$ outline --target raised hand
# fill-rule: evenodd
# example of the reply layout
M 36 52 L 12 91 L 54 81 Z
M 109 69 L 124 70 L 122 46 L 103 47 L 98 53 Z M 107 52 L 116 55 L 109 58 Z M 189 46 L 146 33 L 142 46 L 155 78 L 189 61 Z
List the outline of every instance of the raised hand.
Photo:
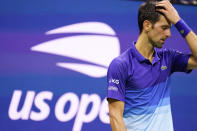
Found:
M 156 8 L 156 10 L 164 14 L 169 21 L 173 24 L 176 24 L 180 19 L 180 17 L 177 11 L 172 5 L 169 1 L 170 0 L 163 0 L 161 1 L 156 3 L 156 7 L 163 7 L 161 8 Z

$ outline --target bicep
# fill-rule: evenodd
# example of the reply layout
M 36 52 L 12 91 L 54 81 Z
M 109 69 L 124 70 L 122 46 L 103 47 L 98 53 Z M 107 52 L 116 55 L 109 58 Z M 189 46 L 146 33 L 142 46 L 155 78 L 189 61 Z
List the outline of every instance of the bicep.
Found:
M 195 58 L 195 57 L 191 55 L 189 58 L 187 68 L 187 70 L 196 69 L 197 67 L 197 58 Z

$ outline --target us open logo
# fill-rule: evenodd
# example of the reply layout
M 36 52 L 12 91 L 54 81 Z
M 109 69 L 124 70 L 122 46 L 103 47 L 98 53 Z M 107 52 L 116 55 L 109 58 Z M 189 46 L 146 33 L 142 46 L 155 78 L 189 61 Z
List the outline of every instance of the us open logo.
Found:
M 50 40 L 31 47 L 32 51 L 47 53 L 55 55 L 64 56 L 66 60 L 67 57 L 81 61 L 79 63 L 57 62 L 56 66 L 72 70 L 94 78 L 104 77 L 107 72 L 107 68 L 114 57 L 118 56 L 120 53 L 119 41 L 115 33 L 111 27 L 103 23 L 97 22 L 85 22 L 66 26 L 62 27 L 46 32 L 46 36 L 47 35 L 71 33 L 76 35 Z M 21 90 L 14 90 L 8 111 L 8 115 L 11 120 L 24 120 L 41 121 L 46 120 L 51 113 L 53 113 L 56 119 L 61 122 L 67 122 L 75 118 L 72 129 L 74 131 L 80 131 L 84 123 L 89 123 L 95 120 L 97 115 L 102 123 L 109 124 L 109 118 L 108 114 L 109 110 L 107 104 L 107 100 L 105 99 L 102 100 L 100 96 L 96 93 L 90 94 L 84 93 L 79 96 L 73 92 L 67 92 L 63 94 L 57 99 L 56 104 L 52 108 L 46 100 L 50 101 L 54 100 L 54 93 L 50 91 L 45 91 L 37 92 L 32 90 L 26 91 L 26 96 L 24 100 L 22 108 L 19 111 L 19 104 L 22 100 L 22 96 L 25 92 Z M 70 104 L 68 111 L 64 113 L 64 108 L 67 103 L 71 103 Z M 35 111 L 31 106 L 34 106 L 41 111 L 39 112 Z M 87 114 L 87 110 L 90 104 L 93 106 Z M 85 63 L 80 63 L 82 60 Z
M 32 51 L 34 51 L 46 53 L 68 57 L 70 58 L 79 60 L 90 63 L 91 64 L 78 63 L 58 62 L 57 61 L 56 66 L 72 70 L 87 75 L 91 77 L 98 78 L 106 76 L 108 67 L 113 58 L 117 57 L 120 53 L 120 46 L 119 41 L 114 30 L 108 25 L 104 23 L 98 22 L 86 22 L 82 23 L 79 23 L 65 26 L 51 30 L 46 32 L 46 35 L 50 35 L 68 33 L 79 33 L 84 35 L 76 35 L 65 37 L 60 38 L 44 42 L 39 44 L 32 47 L 31 48 Z

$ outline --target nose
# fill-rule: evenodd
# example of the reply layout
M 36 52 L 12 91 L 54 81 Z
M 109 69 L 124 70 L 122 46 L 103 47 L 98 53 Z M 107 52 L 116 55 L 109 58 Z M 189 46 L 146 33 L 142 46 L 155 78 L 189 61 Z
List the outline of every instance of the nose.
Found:
M 171 37 L 171 30 L 169 29 L 167 29 L 165 35 L 166 33 L 166 37 Z

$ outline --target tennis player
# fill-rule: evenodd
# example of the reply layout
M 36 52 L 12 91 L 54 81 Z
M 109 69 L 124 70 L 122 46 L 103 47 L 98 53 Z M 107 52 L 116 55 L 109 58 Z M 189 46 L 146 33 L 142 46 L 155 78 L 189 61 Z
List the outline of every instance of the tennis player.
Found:
M 192 69 L 197 68 L 197 36 L 184 21 L 179 15 L 176 10 L 168 0 L 164 0 L 159 2 L 149 1 L 140 5 L 138 13 L 138 21 L 140 34 L 136 42 L 133 42 L 130 48 L 112 61 L 109 67 L 107 76 L 108 82 L 108 88 L 107 97 L 109 105 L 109 109 L 110 123 L 113 131 L 174 131 L 173 126 L 170 101 L 170 89 L 169 78 L 173 72 L 184 72 L 189 73 Z M 157 49 L 162 47 L 166 39 L 170 37 L 171 33 L 170 28 L 173 23 L 177 29 L 188 44 L 192 54 L 185 54 L 173 49 Z

